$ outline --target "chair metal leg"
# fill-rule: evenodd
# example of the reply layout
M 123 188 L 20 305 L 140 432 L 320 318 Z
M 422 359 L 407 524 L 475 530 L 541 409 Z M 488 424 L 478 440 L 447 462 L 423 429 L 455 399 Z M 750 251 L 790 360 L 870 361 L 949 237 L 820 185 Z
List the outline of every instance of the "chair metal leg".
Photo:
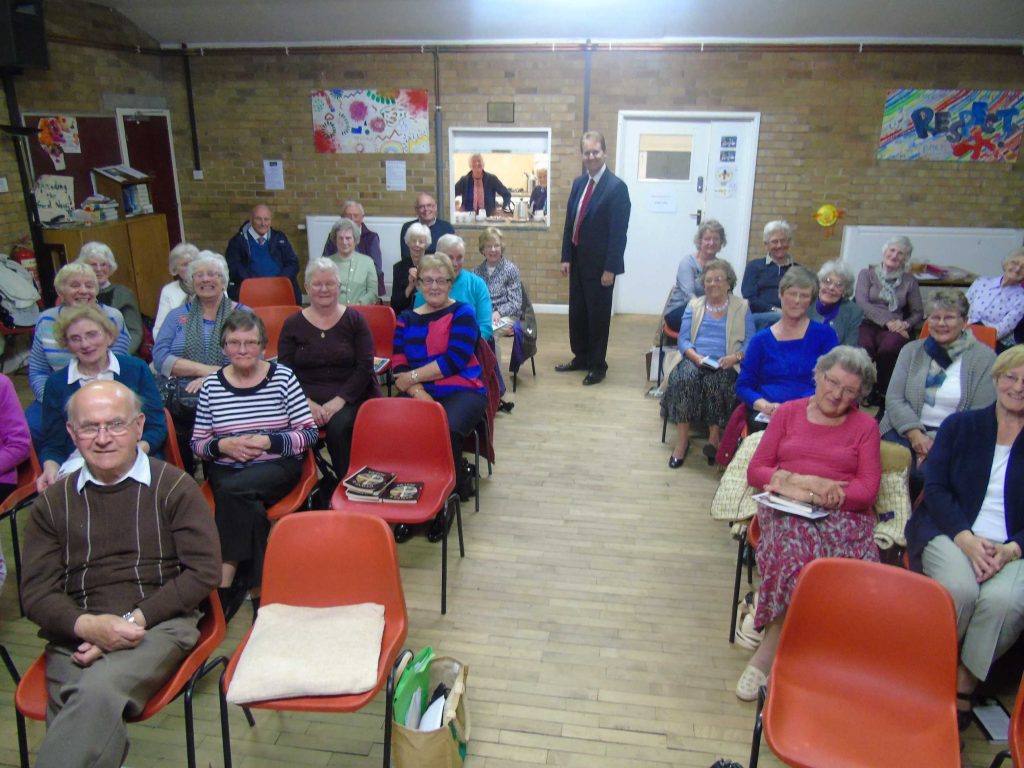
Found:
M 479 512 L 480 504 L 480 434 L 478 429 L 473 431 L 474 441 L 474 465 L 475 469 L 474 478 L 474 498 L 475 512 Z M 483 427 L 486 431 L 486 420 Z
M 15 577 L 18 599 L 18 604 L 20 615 L 24 615 L 21 589 L 22 571 L 22 565 L 17 522 L 17 514 L 19 507 L 14 507 L 9 514 L 11 529 L 11 545 L 13 553 L 15 570 Z
M 661 438 L 661 442 L 664 444 L 666 440 L 667 428 L 668 420 L 667 416 L 663 418 L 663 425 Z
M 659 357 L 658 361 L 657 388 L 660 388 L 663 376 L 664 347 L 663 347 L 665 335 L 663 330 L 659 337 L 658 353 Z
M 0 645 L 0 657 L 3 661 L 3 662 L 16 686 L 20 681 L 20 675 L 14 663 L 6 648 L 2 645 Z
M 737 606 L 739 599 L 739 594 L 745 553 L 746 539 L 746 534 L 744 530 L 739 539 L 734 584 L 733 596 L 730 608 L 731 614 L 729 636 L 729 642 L 734 643 L 736 630 L 737 616 Z
M 230 729 L 228 711 L 228 705 L 226 699 L 226 692 L 224 686 L 224 676 L 226 673 L 226 666 L 220 676 L 218 687 L 221 725 L 223 760 L 225 768 L 232 768 L 232 759 L 230 741 Z
M 517 390 L 517 372 L 512 372 L 513 390 L 514 394 Z
M 193 704 L 194 689 L 199 680 L 222 664 L 226 670 L 228 661 L 227 657 L 221 656 L 213 659 L 209 659 L 198 669 L 194 672 L 184 690 L 184 705 L 186 725 L 186 743 L 188 768 L 196 768 Z
M 1003 750 L 997 754 L 994 758 L 993 762 L 991 763 L 990 768 L 999 768 L 1007 758 L 1008 760 L 1011 756 L 1011 753 L 1007 750 Z
M 767 692 L 767 688 L 763 685 L 759 691 L 757 707 L 752 739 L 750 759 L 748 768 L 756 768 L 758 761 L 763 724 L 762 717 L 762 712 Z
M 460 557 L 464 558 L 465 556 L 464 542 L 461 512 L 461 501 L 456 495 L 454 498 L 455 511 L 460 553 Z
M 536 358 L 532 357 L 530 359 L 532 371 L 532 375 L 536 378 L 536 370 L 535 359 Z
M 29 754 L 26 723 L 25 718 L 20 712 L 16 712 L 17 729 L 19 750 L 19 755 L 21 768 L 30 768 L 29 761 Z
M 447 575 L 448 526 L 448 505 L 447 502 L 443 511 L 445 516 L 444 523 L 444 534 L 441 539 L 442 549 L 441 580 L 441 614 L 446 615 L 446 597 Z

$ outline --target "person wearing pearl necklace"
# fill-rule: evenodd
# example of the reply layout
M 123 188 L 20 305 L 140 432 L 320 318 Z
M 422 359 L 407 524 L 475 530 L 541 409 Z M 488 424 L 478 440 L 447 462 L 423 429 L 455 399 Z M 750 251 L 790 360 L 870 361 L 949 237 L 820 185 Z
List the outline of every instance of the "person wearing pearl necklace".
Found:
M 338 251 L 331 258 L 338 267 L 339 285 L 339 301 L 347 305 L 374 304 L 378 302 L 376 268 L 371 259 L 355 250 L 359 235 L 359 227 L 349 219 L 341 218 L 333 225 L 330 234 L 330 239 L 334 240 Z
M 714 259 L 706 263 L 700 277 L 705 295 L 691 299 L 682 315 L 678 347 L 684 358 L 671 372 L 661 406 L 662 416 L 677 424 L 678 440 L 668 462 L 670 468 L 677 469 L 683 465 L 689 445 L 689 426 L 694 421 L 708 425 L 709 439 L 703 450 L 709 464 L 713 464 L 723 429 L 735 407 L 735 382 L 748 342 L 754 334 L 754 323 L 748 301 L 732 294 L 737 278 L 732 266 L 724 260 Z

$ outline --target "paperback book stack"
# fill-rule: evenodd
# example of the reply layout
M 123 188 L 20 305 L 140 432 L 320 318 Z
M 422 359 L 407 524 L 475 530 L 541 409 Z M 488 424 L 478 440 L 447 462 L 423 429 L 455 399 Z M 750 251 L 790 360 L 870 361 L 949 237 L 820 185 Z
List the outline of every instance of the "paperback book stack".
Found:
M 423 488 L 423 482 L 396 482 L 397 474 L 365 466 L 351 474 L 342 481 L 345 488 L 347 497 L 350 501 L 376 503 L 384 502 L 391 503 L 415 503 L 419 498 Z

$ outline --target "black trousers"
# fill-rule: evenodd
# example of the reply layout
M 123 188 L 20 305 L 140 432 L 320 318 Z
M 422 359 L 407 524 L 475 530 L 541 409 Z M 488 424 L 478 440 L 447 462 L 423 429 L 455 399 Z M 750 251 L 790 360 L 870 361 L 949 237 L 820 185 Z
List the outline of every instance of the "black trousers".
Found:
M 607 369 L 606 357 L 614 286 L 605 287 L 601 283 L 599 274 L 593 277 L 584 275 L 577 259 L 573 259 L 569 276 L 569 323 L 570 345 L 576 363 L 594 372 L 604 373 Z

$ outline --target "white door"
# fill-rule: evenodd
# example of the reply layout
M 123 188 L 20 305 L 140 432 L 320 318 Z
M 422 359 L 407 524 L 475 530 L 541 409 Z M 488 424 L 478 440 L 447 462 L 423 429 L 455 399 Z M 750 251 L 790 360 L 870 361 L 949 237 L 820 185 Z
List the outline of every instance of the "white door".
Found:
M 614 301 L 615 312 L 659 315 L 671 288 L 681 259 L 695 250 L 693 240 L 699 221 L 716 218 L 726 230 L 727 243 L 719 257 L 729 260 L 740 275 L 746 261 L 760 115 L 753 113 L 659 113 L 622 111 L 619 116 L 616 173 L 628 184 L 632 205 L 625 258 L 625 273 L 617 279 Z

